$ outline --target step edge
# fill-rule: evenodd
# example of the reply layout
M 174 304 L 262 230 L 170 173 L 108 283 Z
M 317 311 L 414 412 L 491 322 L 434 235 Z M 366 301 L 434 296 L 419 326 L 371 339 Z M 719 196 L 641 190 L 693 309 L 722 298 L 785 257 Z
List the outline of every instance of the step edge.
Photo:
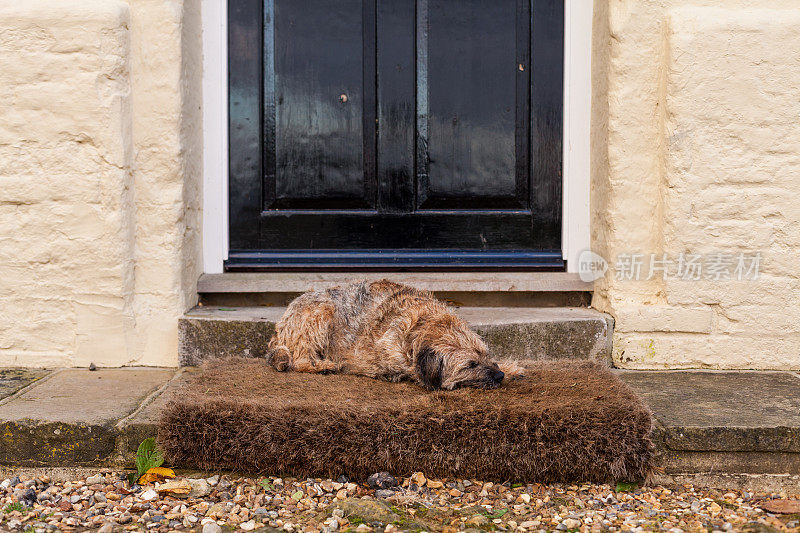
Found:
M 376 280 L 387 278 L 435 292 L 589 292 L 593 291 L 593 282 L 583 282 L 578 274 L 561 272 L 495 273 L 454 273 L 450 272 L 432 273 L 363 272 L 357 273 L 266 273 L 236 273 L 202 274 L 198 281 L 197 292 L 202 293 L 290 293 L 331 287 L 357 279 Z
M 515 317 L 510 318 L 506 321 L 483 321 L 466 319 L 471 326 L 484 328 L 514 326 L 519 325 L 556 323 L 560 324 L 582 322 L 602 322 L 610 326 L 613 322 L 613 318 L 606 313 L 590 308 L 515 308 L 519 309 L 532 309 L 541 310 L 545 316 L 536 316 L 519 318 Z M 224 306 L 195 306 L 178 319 L 181 320 L 212 321 L 229 322 L 233 321 L 250 322 L 259 322 L 274 323 L 278 319 L 270 317 L 231 315 L 226 316 L 226 313 L 234 313 L 246 310 L 261 311 L 267 310 L 280 311 L 281 316 L 286 307 L 260 307 L 256 306 L 238 307 L 225 307 L 226 311 L 218 310 Z M 554 313 L 548 316 L 551 310 L 559 310 L 570 309 L 576 309 L 576 316 L 565 316 Z M 472 308 L 468 309 L 498 309 L 489 307 L 485 308 Z

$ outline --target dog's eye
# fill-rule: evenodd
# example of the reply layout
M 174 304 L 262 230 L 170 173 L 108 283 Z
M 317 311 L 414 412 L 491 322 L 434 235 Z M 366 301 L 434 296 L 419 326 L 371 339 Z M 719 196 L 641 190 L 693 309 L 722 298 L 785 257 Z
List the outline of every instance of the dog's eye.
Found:
M 478 365 L 479 364 L 475 361 L 471 361 L 468 366 L 468 368 L 476 368 Z

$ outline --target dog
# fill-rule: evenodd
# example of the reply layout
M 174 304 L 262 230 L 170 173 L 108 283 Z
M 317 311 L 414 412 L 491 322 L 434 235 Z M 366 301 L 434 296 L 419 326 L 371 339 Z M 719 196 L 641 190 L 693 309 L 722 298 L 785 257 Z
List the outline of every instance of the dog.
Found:
M 323 290 L 307 292 L 293 300 L 276 326 L 276 332 L 268 344 L 268 357 L 271 365 L 278 371 L 354 374 L 391 381 L 413 381 L 430 390 L 450 390 L 462 387 L 495 388 L 502 384 L 505 374 L 491 358 L 486 344 L 468 325 L 443 303 L 434 298 L 431 293 L 386 280 L 371 282 L 356 282 Z

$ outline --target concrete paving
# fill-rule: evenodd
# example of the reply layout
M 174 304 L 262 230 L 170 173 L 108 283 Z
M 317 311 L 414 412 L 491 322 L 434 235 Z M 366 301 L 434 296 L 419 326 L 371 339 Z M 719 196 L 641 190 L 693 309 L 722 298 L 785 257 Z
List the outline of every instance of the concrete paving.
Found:
M 610 360 L 613 331 L 613 320 L 610 316 L 592 309 L 560 307 L 553 308 L 495 307 L 460 307 L 456 310 L 485 340 L 496 358 L 506 360 L 580 359 Z M 179 321 L 179 356 L 182 365 L 193 366 L 210 357 L 231 356 L 265 357 L 267 342 L 274 332 L 275 324 L 286 309 L 282 307 L 236 307 L 202 306 L 191 310 Z
M 10 369 L 0 370 L 0 465 L 53 466 L 131 465 L 136 447 L 144 438 L 156 436 L 156 425 L 162 409 L 178 392 L 182 383 L 198 369 L 189 367 L 180 369 L 133 368 L 88 370 L 74 369 L 49 371 Z M 617 371 L 618 375 L 641 395 L 654 414 L 660 465 L 666 474 L 697 473 L 800 474 L 800 376 L 791 372 Z
M 42 378 L 49 375 L 49 371 L 42 369 L 5 368 L 0 370 L 0 401 L 12 395 L 21 389 Z
M 660 447 L 672 472 L 685 471 L 689 468 L 729 473 L 734 473 L 754 469 L 767 473 L 800 473 L 800 376 L 790 372 L 742 371 L 617 371 L 619 376 L 635 390 L 650 407 L 658 423 L 658 436 Z
M 46 465 L 81 465 L 98 463 L 107 460 L 113 452 L 118 434 L 114 424 L 132 413 L 153 393 L 175 374 L 175 369 L 137 368 L 91 370 L 83 369 L 65 369 L 53 372 L 7 400 L 0 408 L 0 431 L 3 435 L 0 450 L 0 464 Z

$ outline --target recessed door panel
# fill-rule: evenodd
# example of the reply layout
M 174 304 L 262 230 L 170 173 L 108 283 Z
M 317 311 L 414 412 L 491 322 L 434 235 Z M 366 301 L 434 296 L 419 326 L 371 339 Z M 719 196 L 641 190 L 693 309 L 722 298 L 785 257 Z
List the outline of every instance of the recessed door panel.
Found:
M 361 0 L 275 0 L 274 28 L 267 27 L 267 39 L 271 30 L 274 47 L 274 88 L 268 85 L 267 93 L 274 91 L 275 130 L 265 132 L 268 137 L 274 135 L 275 151 L 275 176 L 268 175 L 272 169 L 267 169 L 267 189 L 274 182 L 275 197 L 264 207 L 303 208 L 369 207 L 374 200 L 365 181 L 364 164 L 363 94 L 365 89 L 363 77 L 363 8 Z
M 422 207 L 457 206 L 526 206 L 525 198 L 518 199 L 516 168 L 517 76 L 528 76 L 516 63 L 517 0 L 427 0 L 427 94 L 428 106 L 427 179 L 423 190 Z M 528 43 L 526 34 L 521 41 L 527 50 Z M 519 95 L 526 100 L 527 94 Z

